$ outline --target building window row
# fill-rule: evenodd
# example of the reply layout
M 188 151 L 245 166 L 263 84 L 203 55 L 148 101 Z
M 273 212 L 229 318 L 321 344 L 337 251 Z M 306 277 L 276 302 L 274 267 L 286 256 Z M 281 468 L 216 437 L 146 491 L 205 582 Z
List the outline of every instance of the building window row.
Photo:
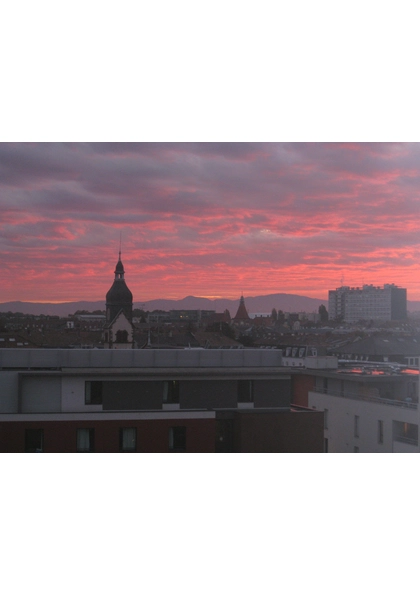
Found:
M 103 384 L 106 382 L 98 381 L 85 381 L 85 405 L 103 405 Z M 162 400 L 163 404 L 179 404 L 180 400 L 180 382 L 177 380 L 163 381 Z M 253 380 L 237 380 L 237 400 L 241 403 L 254 403 L 254 384 Z
M 95 452 L 95 429 L 91 428 L 78 428 L 76 431 L 76 452 Z M 186 426 L 176 426 L 169 428 L 168 447 L 170 452 L 186 452 Z M 121 452 L 133 452 L 137 451 L 137 429 L 134 427 L 123 427 L 119 429 L 119 448 Z M 25 452 L 44 452 L 44 433 L 43 429 L 26 429 L 25 434 Z

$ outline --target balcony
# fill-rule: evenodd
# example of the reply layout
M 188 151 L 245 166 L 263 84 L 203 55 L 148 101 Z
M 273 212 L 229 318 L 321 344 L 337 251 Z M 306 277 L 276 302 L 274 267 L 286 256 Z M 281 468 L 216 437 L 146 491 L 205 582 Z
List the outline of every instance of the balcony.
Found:
M 411 452 L 418 451 L 418 425 L 416 424 L 398 421 L 393 420 L 393 451 L 398 452 Z
M 362 401 L 372 402 L 378 404 L 382 404 L 402 408 L 417 410 L 418 403 L 407 400 L 395 400 L 382 398 L 382 397 L 345 391 L 326 389 L 319 387 L 314 387 L 311 391 L 337 397 Z
M 414 439 L 399 437 L 394 438 L 393 445 L 393 452 L 398 453 L 414 453 L 419 451 L 418 445 L 418 441 Z

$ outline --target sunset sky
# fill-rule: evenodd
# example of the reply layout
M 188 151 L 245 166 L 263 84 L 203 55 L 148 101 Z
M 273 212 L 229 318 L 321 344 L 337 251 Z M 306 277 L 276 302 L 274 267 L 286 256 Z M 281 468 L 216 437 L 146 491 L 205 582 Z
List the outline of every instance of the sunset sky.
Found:
M 112 283 L 122 232 L 122 258 L 126 272 L 126 280 L 137 302 L 157 298 L 181 298 L 187 295 L 234 298 L 282 292 L 327 299 L 328 290 L 344 285 L 395 283 L 408 289 L 408 300 L 420 300 L 420 144 L 319 144 L 257 143 L 63 144 L 0 144 L 0 237 L 3 268 L 0 301 L 48 301 L 102 300 Z

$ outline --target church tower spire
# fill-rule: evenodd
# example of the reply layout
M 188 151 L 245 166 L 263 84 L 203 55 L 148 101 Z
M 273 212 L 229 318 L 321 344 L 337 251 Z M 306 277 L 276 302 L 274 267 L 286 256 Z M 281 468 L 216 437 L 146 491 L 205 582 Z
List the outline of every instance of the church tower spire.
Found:
M 132 318 L 133 296 L 126 284 L 124 276 L 125 276 L 125 272 L 123 264 L 121 260 L 121 246 L 120 244 L 119 257 L 115 269 L 115 275 L 113 284 L 106 295 L 106 320 L 109 324 L 118 314 L 122 309 L 127 319 L 131 322 Z
M 234 318 L 232 319 L 235 321 L 241 321 L 250 320 L 250 318 L 246 309 L 243 294 L 242 294 L 240 298 L 240 301 L 238 309 L 236 314 Z

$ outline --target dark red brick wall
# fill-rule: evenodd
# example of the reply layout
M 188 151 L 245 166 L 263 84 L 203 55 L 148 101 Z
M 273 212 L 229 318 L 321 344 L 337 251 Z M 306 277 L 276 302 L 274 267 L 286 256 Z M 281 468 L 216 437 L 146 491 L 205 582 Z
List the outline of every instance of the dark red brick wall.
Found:
M 315 386 L 315 377 L 308 375 L 292 375 L 292 403 L 297 405 L 302 406 L 308 407 L 308 392 L 312 390 Z
M 216 440 L 216 419 L 181 419 L 175 420 L 107 421 L 86 421 L 0 422 L 0 452 L 25 452 L 25 428 L 41 428 L 44 432 L 44 451 L 57 453 L 76 452 L 76 433 L 78 428 L 91 428 L 95 430 L 95 452 L 119 452 L 119 429 L 125 427 L 135 427 L 137 431 L 137 452 L 163 453 L 169 451 L 169 428 L 176 426 L 186 426 L 186 452 L 214 452 Z M 233 434 L 233 451 L 244 452 L 323 452 L 323 412 L 308 411 L 290 412 L 237 412 L 232 412 Z
M 276 452 L 299 453 L 324 452 L 324 435 L 323 412 L 307 411 L 292 412 L 278 412 L 247 414 L 249 413 L 236 413 L 234 424 L 234 450 L 240 452 Z
M 137 427 L 137 452 L 169 452 L 169 428 L 176 426 L 186 426 L 186 452 L 215 452 L 215 419 L 183 419 L 177 420 L 105 421 L 80 421 L 0 422 L 0 452 L 25 452 L 25 430 L 31 428 L 35 429 L 39 428 L 44 430 L 44 451 L 57 453 L 76 452 L 76 430 L 80 428 L 91 428 L 95 430 L 95 452 L 119 452 L 119 429 L 125 427 Z

